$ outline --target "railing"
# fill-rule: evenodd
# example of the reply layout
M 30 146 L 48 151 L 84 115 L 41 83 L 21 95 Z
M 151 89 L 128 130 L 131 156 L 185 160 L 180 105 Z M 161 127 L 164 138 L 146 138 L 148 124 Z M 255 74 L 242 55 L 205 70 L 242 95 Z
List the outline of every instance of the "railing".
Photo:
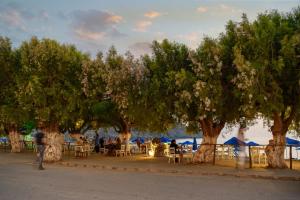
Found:
M 267 162 L 267 158 L 265 152 L 264 152 L 266 145 L 254 145 L 256 146 L 250 145 L 233 145 L 215 144 L 201 144 L 199 148 L 203 145 L 206 145 L 213 146 L 213 157 L 212 164 L 215 165 L 216 163 L 216 158 L 219 157 L 220 153 L 218 150 L 219 147 L 223 148 L 227 148 L 226 156 L 221 156 L 220 155 L 221 159 L 227 156 L 227 158 L 237 158 L 240 152 L 238 149 L 238 148 L 243 147 L 247 147 L 248 149 L 248 151 L 247 152 L 245 148 L 245 153 L 246 157 L 244 158 L 247 158 L 249 162 L 249 168 L 252 168 L 253 166 L 253 150 L 256 150 L 254 149 L 259 148 L 258 151 L 264 151 L 263 152 L 266 160 Z M 280 146 L 284 146 L 284 147 L 289 149 L 289 157 L 288 155 L 289 163 L 289 168 L 292 169 L 293 169 L 293 147 L 297 148 L 300 145 L 272 145 L 273 147 Z M 260 152 L 258 152 L 259 155 Z
M 9 143 L 5 141 L 3 142 L 1 142 L 0 145 L 0 149 L 3 149 L 5 153 L 6 152 L 8 151 L 9 152 L 11 148 Z

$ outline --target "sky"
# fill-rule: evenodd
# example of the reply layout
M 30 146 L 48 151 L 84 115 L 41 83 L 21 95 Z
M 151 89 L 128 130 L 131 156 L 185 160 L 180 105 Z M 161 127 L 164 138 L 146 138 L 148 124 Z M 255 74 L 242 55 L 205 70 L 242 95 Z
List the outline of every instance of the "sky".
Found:
M 93 56 L 99 51 L 106 52 L 110 46 L 114 45 L 120 53 L 124 53 L 128 50 L 137 56 L 150 52 L 150 46 L 153 40 L 161 41 L 165 38 L 175 41 L 187 44 L 190 48 L 197 48 L 204 36 L 217 37 L 225 28 L 226 23 L 230 20 L 239 21 L 241 17 L 242 13 L 246 13 L 252 22 L 258 14 L 268 10 L 277 9 L 281 12 L 287 12 L 299 5 L 299 1 L 295 0 L 254 0 L 250 1 L 242 0 L 231 1 L 201 0 L 47 0 L 0 0 L 0 35 L 9 37 L 15 47 L 19 46 L 22 41 L 30 39 L 33 35 L 39 38 L 51 38 L 63 43 L 75 44 L 81 50 L 89 53 Z
M 246 13 L 250 21 L 254 20 L 258 14 L 270 10 L 276 9 L 282 12 L 288 12 L 300 5 L 299 0 L 229 0 L 225 1 L 207 0 L 47 0 L 0 0 L 0 35 L 5 36 L 10 38 L 14 47 L 18 46 L 24 41 L 29 39 L 33 36 L 40 38 L 49 38 L 54 39 L 62 43 L 74 44 L 82 51 L 89 53 L 93 56 L 99 51 L 106 52 L 110 46 L 114 45 L 120 53 L 124 53 L 129 50 L 136 56 L 151 52 L 150 46 L 153 40 L 161 41 L 166 38 L 172 41 L 184 43 L 193 49 L 198 47 L 204 36 L 216 37 L 225 30 L 225 25 L 229 20 L 240 21 L 242 13 Z M 267 144 L 268 140 L 272 137 L 268 127 L 264 126 L 262 120 L 258 120 L 258 123 L 254 126 L 250 127 L 246 134 L 246 137 L 262 144 Z M 237 127 L 233 130 L 225 130 L 219 140 L 224 140 L 235 135 L 237 131 Z

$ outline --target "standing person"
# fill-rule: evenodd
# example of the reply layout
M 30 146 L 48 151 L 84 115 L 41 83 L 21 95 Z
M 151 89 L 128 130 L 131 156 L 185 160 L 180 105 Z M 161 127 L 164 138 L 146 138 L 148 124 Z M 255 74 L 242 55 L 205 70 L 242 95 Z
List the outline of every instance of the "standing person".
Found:
M 239 129 L 238 132 L 237 139 L 238 137 L 238 151 L 237 164 L 237 168 L 242 169 L 244 168 L 245 164 L 246 153 L 245 150 L 245 142 L 244 142 L 245 140 L 244 133 L 246 130 L 246 126 L 245 124 L 241 124 Z
M 95 142 L 95 149 L 96 153 L 100 153 L 99 152 L 100 145 L 99 147 L 100 144 L 99 141 L 100 137 L 99 139 L 99 135 L 100 134 L 96 133 Z
M 38 129 L 36 134 L 35 137 L 35 141 L 37 148 L 38 156 L 37 160 L 38 158 L 38 162 L 39 166 L 38 169 L 40 170 L 44 170 L 45 168 L 43 166 L 43 162 L 45 147 L 46 143 L 45 142 L 45 137 L 43 131 L 42 133 L 43 125 L 44 124 L 40 123 L 38 125 Z
M 136 139 L 136 143 L 138 147 L 138 148 L 140 152 L 141 141 L 139 137 Z

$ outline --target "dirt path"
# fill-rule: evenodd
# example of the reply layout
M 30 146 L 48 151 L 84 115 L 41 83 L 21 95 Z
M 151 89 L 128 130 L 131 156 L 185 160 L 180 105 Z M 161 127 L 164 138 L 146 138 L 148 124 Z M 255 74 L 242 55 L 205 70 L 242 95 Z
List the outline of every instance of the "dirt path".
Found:
M 173 174 L 158 174 L 110 171 L 106 170 L 85 168 L 75 168 L 52 165 L 47 165 L 47 169 L 43 171 L 37 170 L 35 166 L 25 160 L 18 162 L 1 162 L 0 167 L 0 200 L 50 200 L 54 199 L 67 200 L 76 199 L 81 200 L 86 199 L 121 200 L 139 200 L 150 199 L 157 200 L 162 199 L 167 200 L 182 199 L 195 200 L 204 199 L 208 200 L 223 199 L 229 199 L 233 200 L 238 199 L 249 200 L 270 199 L 274 200 L 291 199 L 299 199 L 300 191 L 300 181 L 294 181 L 267 180 L 257 179 L 241 179 L 233 177 L 211 176 L 184 176 Z

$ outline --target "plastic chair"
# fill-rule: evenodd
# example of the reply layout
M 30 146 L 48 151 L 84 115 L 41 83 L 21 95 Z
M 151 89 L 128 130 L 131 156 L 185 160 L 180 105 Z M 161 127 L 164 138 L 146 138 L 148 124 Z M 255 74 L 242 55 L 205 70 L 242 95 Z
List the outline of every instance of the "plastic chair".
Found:
M 125 154 L 126 156 L 129 155 L 131 156 L 131 145 L 129 144 L 125 146 Z
M 85 155 L 85 153 L 84 146 L 78 145 L 76 145 L 75 148 L 75 157 L 84 157 Z
M 117 158 L 118 154 L 120 157 L 121 155 L 125 156 L 125 145 L 121 145 L 121 149 L 115 150 L 115 154 Z
M 174 163 L 174 165 L 177 157 L 178 159 L 179 164 L 181 160 L 180 158 L 180 154 L 176 154 L 176 151 L 174 147 L 171 147 L 169 150 L 169 152 L 168 159 L 169 157 L 168 162 L 169 163 L 170 163 L 172 158 Z
M 104 147 L 100 148 L 100 151 L 98 152 L 105 154 L 109 153 L 108 152 L 108 149 Z

